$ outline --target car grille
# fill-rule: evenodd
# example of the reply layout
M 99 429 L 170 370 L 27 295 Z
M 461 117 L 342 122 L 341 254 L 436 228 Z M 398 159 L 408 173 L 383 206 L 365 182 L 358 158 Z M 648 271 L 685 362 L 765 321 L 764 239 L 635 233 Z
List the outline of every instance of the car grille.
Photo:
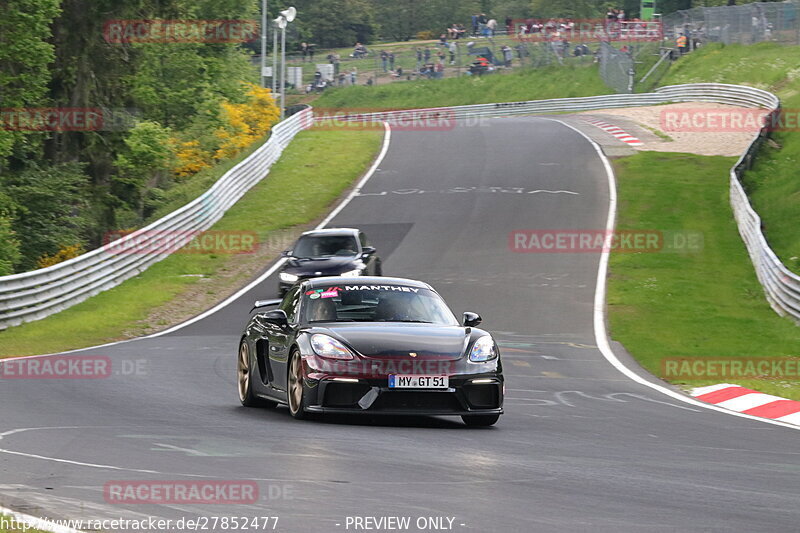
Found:
M 424 409 L 461 411 L 463 408 L 453 393 L 408 391 L 392 391 L 381 394 L 376 400 L 372 408 L 378 410 L 384 409 L 388 410 L 399 409 Z

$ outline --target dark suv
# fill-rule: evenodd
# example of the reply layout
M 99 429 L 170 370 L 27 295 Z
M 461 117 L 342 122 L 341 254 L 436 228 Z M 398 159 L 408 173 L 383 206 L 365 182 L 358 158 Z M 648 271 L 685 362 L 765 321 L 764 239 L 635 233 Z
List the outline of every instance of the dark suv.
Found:
M 282 255 L 288 259 L 279 272 L 279 292 L 282 297 L 290 287 L 300 280 L 325 276 L 360 276 L 365 275 L 382 276 L 381 261 L 374 247 L 370 246 L 364 232 L 351 228 L 333 228 L 304 232 L 291 250 L 284 251 Z

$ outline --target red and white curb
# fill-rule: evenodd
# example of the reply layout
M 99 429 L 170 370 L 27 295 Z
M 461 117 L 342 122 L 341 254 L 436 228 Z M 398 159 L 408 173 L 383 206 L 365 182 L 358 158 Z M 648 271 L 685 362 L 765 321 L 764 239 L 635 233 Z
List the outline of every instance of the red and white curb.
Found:
M 723 408 L 749 415 L 771 419 L 792 424 L 800 425 L 800 402 L 762 393 L 733 384 L 718 384 L 710 386 L 696 388 L 691 390 L 690 394 L 697 399 Z
M 622 129 L 606 122 L 594 119 L 583 119 L 587 122 L 605 131 L 615 137 L 619 140 L 631 146 L 642 146 L 644 143 L 637 138 L 631 135 Z

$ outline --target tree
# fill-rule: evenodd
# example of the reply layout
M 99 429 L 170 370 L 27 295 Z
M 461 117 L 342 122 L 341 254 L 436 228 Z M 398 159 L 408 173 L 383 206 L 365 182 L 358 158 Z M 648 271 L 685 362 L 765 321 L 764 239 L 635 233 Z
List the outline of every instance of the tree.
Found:
M 10 197 L 0 190 L 0 276 L 11 274 L 14 272 L 14 264 L 19 261 L 21 256 L 20 249 L 20 242 L 12 228 L 14 212 L 14 206 Z
M 296 3 L 298 11 L 298 18 L 296 24 L 300 25 L 303 38 L 322 47 L 339 47 L 352 46 L 355 42 L 370 43 L 375 34 L 374 11 L 372 3 L 366 0 L 301 0 Z
M 64 246 L 83 243 L 89 223 L 86 217 L 88 177 L 83 173 L 83 166 L 74 162 L 46 167 L 34 166 L 18 174 L 6 177 L 5 187 L 6 193 L 16 206 L 14 211 L 12 227 L 19 240 L 24 243 L 23 255 L 14 263 L 17 271 L 32 270 L 36 264 L 36 259 L 46 254 L 55 254 Z
M 4 0 L 0 20 L 0 108 L 13 109 L 41 106 L 46 98 L 49 79 L 48 64 L 52 62 L 54 57 L 54 46 L 48 41 L 51 35 L 50 25 L 59 12 L 59 0 Z M 3 126 L 0 119 L 0 172 L 5 165 L 3 159 L 14 154 L 14 145 L 24 143 L 24 138 L 40 138 L 40 134 L 12 130 Z M 27 155 L 24 147 L 20 147 L 20 158 L 25 159 Z

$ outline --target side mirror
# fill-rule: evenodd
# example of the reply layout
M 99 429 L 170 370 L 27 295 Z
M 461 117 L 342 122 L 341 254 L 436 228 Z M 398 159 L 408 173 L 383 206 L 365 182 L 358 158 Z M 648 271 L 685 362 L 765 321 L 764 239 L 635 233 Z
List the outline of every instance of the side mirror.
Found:
M 282 328 L 288 327 L 288 318 L 284 310 L 279 309 L 275 310 L 269 311 L 263 314 L 262 317 L 266 322 L 274 324 Z
M 371 246 L 366 246 L 362 248 L 362 256 L 366 257 L 376 253 L 376 248 Z
M 283 250 L 280 255 L 285 258 L 292 257 L 292 250 Z
M 474 327 L 478 325 L 482 322 L 482 318 L 479 314 L 472 312 L 463 312 L 463 325 L 466 327 Z

